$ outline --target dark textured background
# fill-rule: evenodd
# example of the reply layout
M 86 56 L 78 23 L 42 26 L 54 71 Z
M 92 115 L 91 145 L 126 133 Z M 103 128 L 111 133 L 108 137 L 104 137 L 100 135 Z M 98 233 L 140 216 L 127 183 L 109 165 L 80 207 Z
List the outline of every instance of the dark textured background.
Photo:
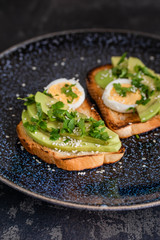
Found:
M 148 240 L 156 240 L 160 239 L 160 207 L 156 207 L 142 210 L 117 212 L 99 212 L 83 211 L 54 206 L 32 198 L 20 193 L 1 183 L 0 184 L 0 240 L 11 239 L 15 240 L 24 239 L 38 239 L 68 239 L 96 239 L 119 240 L 138 240 L 143 239 Z M 102 28 L 125 29 L 140 31 L 160 35 L 160 0 L 137 0 L 133 1 L 129 0 L 82 0 L 78 1 L 74 0 L 30 0 L 26 1 L 14 0 L 0 0 L 0 52 L 14 45 L 30 38 L 51 32 L 73 29 L 92 28 Z

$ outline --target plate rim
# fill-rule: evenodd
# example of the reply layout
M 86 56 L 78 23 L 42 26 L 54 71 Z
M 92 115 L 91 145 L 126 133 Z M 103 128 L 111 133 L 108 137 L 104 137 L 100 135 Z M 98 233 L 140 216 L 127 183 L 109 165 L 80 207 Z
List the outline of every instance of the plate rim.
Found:
M 70 208 L 84 210 L 101 211 L 105 210 L 106 211 L 117 211 L 136 210 L 143 209 L 151 207 L 155 207 L 160 205 L 160 200 L 153 202 L 148 203 L 138 204 L 120 206 L 116 206 L 98 205 L 100 206 L 94 205 L 80 204 L 71 202 L 69 201 L 58 200 L 44 196 L 40 194 L 33 192 L 22 187 L 5 178 L 0 175 L 0 181 L 5 184 L 22 193 L 31 197 L 33 197 L 42 201 L 52 204 Z
M 102 205 L 100 206 L 74 203 L 61 200 L 58 200 L 44 196 L 40 194 L 33 192 L 20 186 L 16 184 L 4 177 L 4 176 L 0 175 L 0 180 L 1 182 L 18 191 L 27 195 L 51 204 L 60 205 L 58 206 L 68 207 L 76 209 L 86 210 L 113 211 L 135 210 L 148 208 L 151 207 L 155 207 L 160 205 L 160 200 L 154 201 L 153 202 L 137 204 L 120 206 L 110 206 Z M 21 42 L 13 45 L 0 53 L 0 59 L 4 57 L 4 56 L 13 52 L 17 50 L 18 48 L 23 47 L 29 44 L 56 36 L 61 36 L 69 34 L 88 33 L 113 33 L 126 34 L 130 34 L 139 36 L 152 38 L 158 40 L 160 40 L 160 36 L 155 34 L 144 32 L 132 30 L 124 29 L 102 28 L 87 28 L 83 29 L 76 29 L 60 31 L 52 32 L 45 34 L 40 35 Z
M 141 31 L 132 30 L 124 29 L 120 29 L 114 28 L 116 29 L 110 28 L 87 28 L 83 29 L 75 29 L 60 31 L 52 32 L 36 36 L 15 44 L 5 50 L 1 52 L 0 53 L 0 58 L 1 58 L 6 54 L 10 53 L 18 49 L 19 48 L 35 42 L 40 41 L 44 39 L 54 37 L 52 36 L 57 36 L 71 34 L 82 33 L 97 32 L 101 33 L 105 32 L 117 33 L 129 34 L 138 35 L 145 37 L 149 37 L 155 39 L 160 40 L 160 35 L 158 35 Z

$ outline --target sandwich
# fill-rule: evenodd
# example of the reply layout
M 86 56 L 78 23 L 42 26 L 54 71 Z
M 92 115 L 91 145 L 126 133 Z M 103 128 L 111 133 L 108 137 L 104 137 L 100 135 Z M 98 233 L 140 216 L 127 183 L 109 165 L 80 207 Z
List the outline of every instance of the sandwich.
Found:
M 87 75 L 86 84 L 87 82 L 87 88 L 92 98 L 96 103 L 102 117 L 108 128 L 118 134 L 120 138 L 127 138 L 133 135 L 137 135 L 151 130 L 156 128 L 160 126 L 160 76 L 152 70 L 145 66 L 143 62 L 139 58 L 132 57 L 126 58 L 127 54 L 125 53 L 121 56 L 113 56 L 111 59 L 111 64 L 106 65 L 94 68 Z
M 75 80 L 59 79 L 50 83 L 43 92 L 38 91 L 35 95 L 31 94 L 27 97 L 22 99 L 24 102 L 25 108 L 22 113 L 22 118 L 20 122 L 17 126 L 17 133 L 21 143 L 28 152 L 37 156 L 44 161 L 50 164 L 54 164 L 59 168 L 70 171 L 78 171 L 86 169 L 90 169 L 98 167 L 104 164 L 113 163 L 121 159 L 124 154 L 125 149 L 122 145 L 118 135 L 106 127 L 100 116 L 87 99 L 85 99 L 85 95 L 83 87 Z

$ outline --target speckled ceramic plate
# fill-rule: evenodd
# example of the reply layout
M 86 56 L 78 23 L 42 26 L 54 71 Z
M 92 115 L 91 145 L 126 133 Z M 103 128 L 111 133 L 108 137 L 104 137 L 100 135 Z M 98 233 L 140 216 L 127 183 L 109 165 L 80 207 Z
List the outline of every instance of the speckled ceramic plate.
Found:
M 148 133 L 141 134 L 139 140 L 134 136 L 122 141 L 126 149 L 125 155 L 119 162 L 94 169 L 78 172 L 69 172 L 56 168 L 55 166 L 46 164 L 36 157 L 26 152 L 20 144 L 16 134 L 16 126 L 20 120 L 23 107 L 23 103 L 17 99 L 18 96 L 24 97 L 29 93 L 34 93 L 39 90 L 43 90 L 43 87 L 53 80 L 61 77 L 72 78 L 78 78 L 86 90 L 85 78 L 88 71 L 97 66 L 109 63 L 111 55 L 120 55 L 126 51 L 133 56 L 139 57 L 146 65 L 152 67 L 156 72 L 160 72 L 160 38 L 150 35 L 130 32 L 106 30 L 87 30 L 83 31 L 75 31 L 51 34 L 36 38 L 13 47 L 6 51 L 0 55 L 0 96 L 1 100 L 0 115 L 0 127 L 1 131 L 0 146 L 0 179 L 5 183 L 19 190 L 32 196 L 52 203 L 70 207 L 99 210 L 112 210 L 135 209 L 153 206 L 160 205 L 160 128 Z

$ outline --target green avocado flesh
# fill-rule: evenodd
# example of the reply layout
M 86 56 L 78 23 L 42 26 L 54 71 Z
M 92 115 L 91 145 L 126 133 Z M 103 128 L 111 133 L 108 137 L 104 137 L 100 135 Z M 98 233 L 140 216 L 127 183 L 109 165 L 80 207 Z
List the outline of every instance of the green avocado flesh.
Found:
M 114 78 L 111 74 L 111 70 L 107 69 L 100 71 L 95 75 L 95 80 L 98 85 L 102 88 L 105 89 L 105 88 L 110 82 L 114 80 Z
M 119 78 L 127 78 L 132 80 L 132 76 L 133 77 L 137 74 L 136 70 L 136 66 L 143 70 L 141 73 L 141 78 L 143 78 L 142 83 L 143 84 L 147 86 L 150 90 L 154 90 L 153 94 L 150 98 L 149 102 L 145 104 L 138 104 L 136 108 L 136 110 L 140 118 L 141 122 L 143 122 L 147 121 L 153 117 L 158 114 L 160 114 L 160 79 L 158 74 L 157 74 L 152 70 L 146 67 L 143 62 L 139 59 L 135 57 L 124 58 L 124 60 L 120 62 L 121 58 L 120 56 L 113 56 L 112 58 L 111 56 L 111 61 L 113 68 L 109 70 L 100 70 L 95 76 L 95 80 L 98 85 L 103 89 L 111 82 Z M 116 75 L 117 71 L 118 72 L 119 72 L 123 75 L 117 76 Z M 147 70 L 146 72 L 144 71 Z
M 108 133 L 109 137 L 106 141 L 99 139 L 86 135 L 81 136 L 81 134 L 72 132 L 73 133 L 64 132 L 60 133 L 60 138 L 55 140 L 51 140 L 50 135 L 53 129 L 61 129 L 64 124 L 60 121 L 51 121 L 47 116 L 48 112 L 53 104 L 57 102 L 55 99 L 48 96 L 42 93 L 37 92 L 35 96 L 35 100 L 36 102 L 27 106 L 27 109 L 22 112 L 22 121 L 24 125 L 26 131 L 29 136 L 36 142 L 43 146 L 49 147 L 49 148 L 62 151 L 73 152 L 82 152 L 80 151 L 87 152 L 92 152 L 90 151 L 99 152 L 116 152 L 121 148 L 121 143 L 117 134 L 105 127 L 105 131 Z M 35 131 L 32 131 L 25 126 L 25 123 L 33 124 L 33 119 L 37 121 L 39 118 L 36 105 L 37 103 L 41 105 L 42 112 L 45 114 L 44 117 L 46 124 L 46 129 L 37 128 Z M 64 105 L 63 109 L 67 109 L 69 106 Z M 86 128 L 90 126 L 88 122 L 86 122 Z M 80 116 L 87 118 L 84 114 L 80 114 Z

